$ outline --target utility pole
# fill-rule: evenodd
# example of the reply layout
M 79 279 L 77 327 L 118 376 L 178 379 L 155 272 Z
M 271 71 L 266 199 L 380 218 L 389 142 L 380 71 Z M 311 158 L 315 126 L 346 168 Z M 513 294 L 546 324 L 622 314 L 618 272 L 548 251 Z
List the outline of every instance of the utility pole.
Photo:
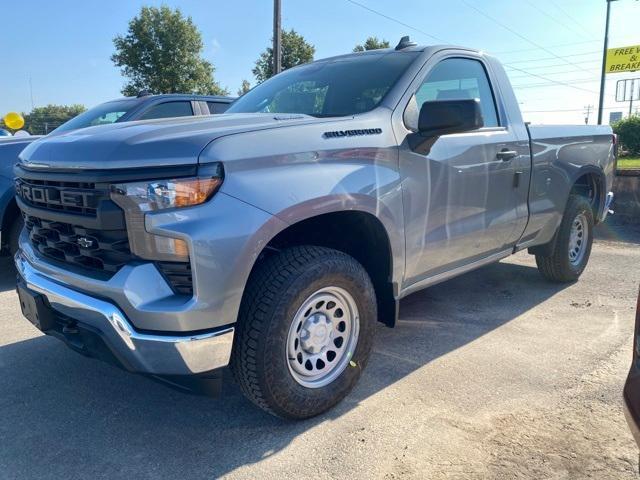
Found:
M 593 107 L 593 105 L 588 105 L 584 107 L 585 109 L 585 124 L 588 124 L 591 111 Z
M 600 85 L 599 99 L 598 108 L 598 125 L 602 124 L 603 109 L 604 97 L 605 86 L 606 64 L 606 58 L 608 46 L 609 23 L 610 19 L 610 14 L 611 2 L 617 0 L 606 0 L 607 5 L 606 14 L 606 19 L 604 41 L 603 47 L 602 62 Z
M 274 0 L 274 7 L 273 30 L 273 74 L 275 75 L 281 72 L 281 0 Z
M 631 87 L 630 92 L 631 90 L 629 109 L 629 117 L 633 116 L 632 115 L 633 102 L 634 98 L 635 90 L 635 79 L 631 79 Z
M 32 82 L 32 78 L 33 77 L 29 76 L 30 98 L 31 100 L 31 108 L 33 111 L 34 107 L 33 90 Z

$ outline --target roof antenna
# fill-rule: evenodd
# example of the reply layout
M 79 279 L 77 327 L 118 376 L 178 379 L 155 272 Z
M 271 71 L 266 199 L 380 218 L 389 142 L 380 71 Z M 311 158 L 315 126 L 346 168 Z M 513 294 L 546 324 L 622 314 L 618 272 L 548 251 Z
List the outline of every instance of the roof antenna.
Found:
M 408 47 L 416 46 L 418 44 L 415 42 L 411 41 L 409 36 L 403 36 L 400 41 L 395 48 L 395 50 L 401 50 Z

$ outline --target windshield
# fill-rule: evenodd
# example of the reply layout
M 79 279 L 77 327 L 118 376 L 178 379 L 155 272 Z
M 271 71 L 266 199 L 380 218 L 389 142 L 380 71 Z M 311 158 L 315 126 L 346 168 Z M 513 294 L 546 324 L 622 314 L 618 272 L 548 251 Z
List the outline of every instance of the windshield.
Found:
M 226 113 L 298 113 L 321 117 L 353 115 L 371 110 L 377 106 L 410 64 L 414 61 L 419 52 L 387 52 L 377 54 L 357 55 L 331 61 L 313 63 L 288 70 L 259 85 L 234 102 Z
M 93 126 L 109 124 L 117 122 L 120 118 L 137 105 L 136 100 L 120 100 L 101 104 L 71 119 L 63 124 L 52 132 L 59 133 L 78 129 Z

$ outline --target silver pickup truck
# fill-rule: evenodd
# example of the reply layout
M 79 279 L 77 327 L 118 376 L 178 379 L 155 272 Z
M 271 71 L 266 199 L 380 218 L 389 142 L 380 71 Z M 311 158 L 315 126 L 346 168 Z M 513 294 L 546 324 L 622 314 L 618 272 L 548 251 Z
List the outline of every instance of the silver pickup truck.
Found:
M 143 121 L 95 127 L 36 141 L 24 150 L 15 169 L 17 201 L 26 221 L 16 258 L 19 297 L 24 315 L 41 330 L 60 339 L 76 351 L 164 381 L 177 388 L 214 390 L 220 383 L 221 369 L 229 365 L 243 392 L 258 406 L 278 416 L 297 419 L 315 416 L 340 402 L 356 384 L 371 353 L 377 322 L 394 327 L 400 299 L 416 291 L 527 249 L 534 255 L 541 274 L 553 282 L 576 282 L 588 263 L 595 226 L 609 211 L 616 142 L 609 126 L 528 126 L 523 122 L 514 93 L 499 61 L 479 51 L 451 46 L 419 47 L 404 38 L 396 48 L 343 55 L 292 68 L 261 84 L 235 102 L 226 114 L 214 117 Z

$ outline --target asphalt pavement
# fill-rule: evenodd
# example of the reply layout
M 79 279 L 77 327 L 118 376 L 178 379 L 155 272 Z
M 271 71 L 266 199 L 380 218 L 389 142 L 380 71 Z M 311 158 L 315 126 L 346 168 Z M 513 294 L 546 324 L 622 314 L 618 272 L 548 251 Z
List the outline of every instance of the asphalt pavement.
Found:
M 321 417 L 303 422 L 286 422 L 267 415 L 245 400 L 230 380 L 218 400 L 179 393 L 150 380 L 75 354 L 54 338 L 45 337 L 21 317 L 14 289 L 15 273 L 8 258 L 0 262 L 0 479 L 240 478 L 255 479 L 313 478 L 371 479 L 376 478 L 454 479 L 506 478 L 586 478 L 609 479 L 637 478 L 637 450 L 624 421 L 620 393 L 631 356 L 634 307 L 640 281 L 640 236 L 605 231 L 594 245 L 591 261 L 580 282 L 568 285 L 549 284 L 538 274 L 532 257 L 524 253 L 417 293 L 402 301 L 400 319 L 395 329 L 379 326 L 374 355 L 356 390 L 336 408 Z

